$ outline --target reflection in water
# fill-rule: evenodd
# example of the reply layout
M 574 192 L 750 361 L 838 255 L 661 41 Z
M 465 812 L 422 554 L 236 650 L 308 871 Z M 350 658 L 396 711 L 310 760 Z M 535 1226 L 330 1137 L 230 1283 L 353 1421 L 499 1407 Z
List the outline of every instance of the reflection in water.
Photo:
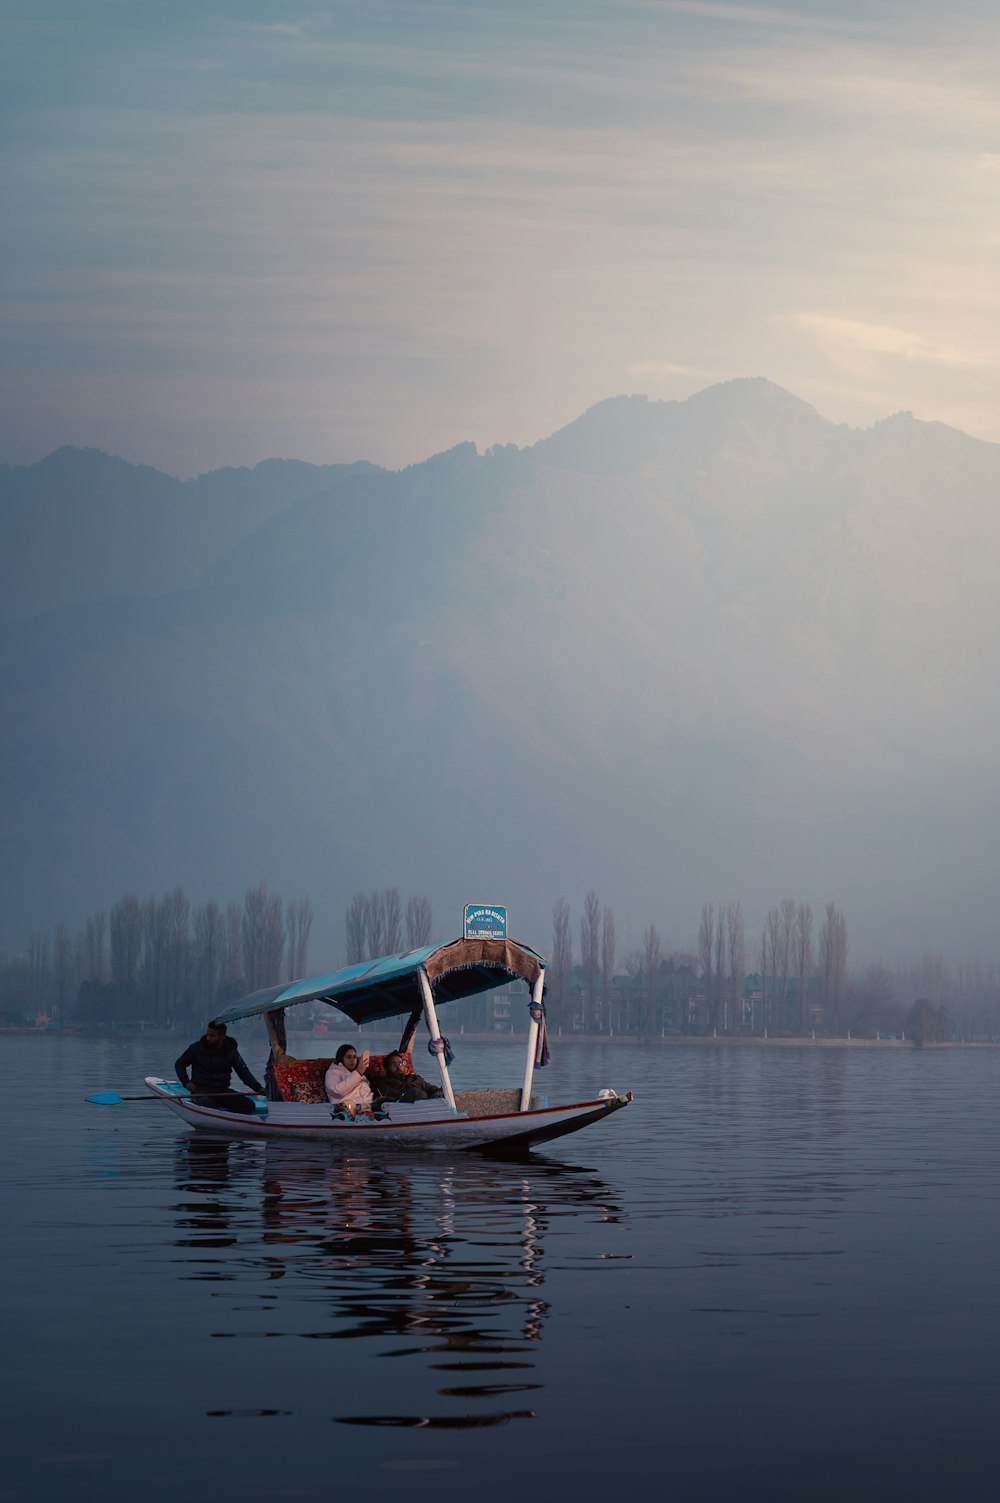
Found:
M 375 1416 L 341 1417 L 340 1423 L 392 1428 L 462 1429 L 488 1427 L 506 1424 L 515 1419 L 535 1417 L 534 1411 L 510 1411 L 486 1415 L 475 1415 L 424 1417 L 408 1416 L 380 1417 Z
M 234 1246 L 236 1242 L 226 1197 L 230 1179 L 230 1151 L 235 1145 L 224 1140 L 194 1135 L 183 1143 L 184 1152 L 178 1154 L 177 1186 L 180 1193 L 193 1192 L 199 1199 L 178 1202 L 174 1207 L 177 1231 L 188 1234 L 177 1237 L 175 1245 L 182 1248 L 222 1248 Z M 192 1275 L 196 1277 L 224 1277 L 221 1272 Z
M 407 1389 L 461 1404 L 471 1412 L 427 1414 L 344 1413 L 332 1416 L 342 1424 L 474 1429 L 534 1417 L 532 1409 L 508 1406 L 511 1398 L 542 1388 L 533 1371 L 550 1308 L 541 1291 L 545 1281 L 545 1240 L 562 1217 L 588 1216 L 595 1223 L 622 1219 L 607 1186 L 591 1172 L 539 1160 L 524 1164 L 436 1155 L 421 1159 L 330 1158 L 324 1149 L 284 1144 L 251 1145 L 194 1136 L 178 1141 L 176 1157 L 175 1247 L 204 1255 L 189 1277 L 251 1283 L 263 1275 L 269 1290 L 239 1310 L 246 1318 L 238 1328 L 212 1332 L 218 1339 L 285 1337 L 311 1341 L 364 1342 L 364 1356 L 422 1360 L 425 1376 Z M 374 1364 L 362 1368 L 351 1356 L 352 1398 L 360 1385 L 367 1401 L 387 1387 Z M 436 1385 L 433 1373 L 448 1374 L 443 1386 Z M 241 1412 L 212 1410 L 214 1416 Z
M 293 1411 L 270 1408 L 252 1409 L 207 1410 L 206 1415 L 213 1418 L 222 1417 L 256 1418 L 267 1417 L 288 1417 Z

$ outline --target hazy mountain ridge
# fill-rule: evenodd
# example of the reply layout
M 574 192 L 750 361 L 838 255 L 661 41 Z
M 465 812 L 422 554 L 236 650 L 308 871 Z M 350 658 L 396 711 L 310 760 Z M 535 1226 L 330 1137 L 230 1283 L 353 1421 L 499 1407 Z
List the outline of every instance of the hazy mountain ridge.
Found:
M 31 467 L 0 466 L 0 621 L 25 619 L 47 610 L 98 601 L 113 595 L 160 595 L 195 584 L 206 564 L 227 551 L 270 515 L 325 486 L 341 471 L 374 469 L 370 466 L 316 466 L 293 460 L 268 460 L 251 469 L 222 469 L 186 482 L 97 450 L 63 447 Z
M 707 894 L 769 904 L 784 891 L 874 912 L 873 924 L 902 925 L 924 824 L 935 829 L 933 859 L 983 894 L 991 852 L 974 838 L 975 870 L 949 853 L 941 831 L 989 810 L 1000 729 L 984 685 L 1000 640 L 995 599 L 1000 449 L 900 415 L 864 432 L 837 427 L 768 382 L 733 382 L 676 405 L 614 398 L 528 451 L 456 449 L 400 472 L 332 466 L 308 494 L 284 499 L 203 566 L 190 589 L 57 611 L 0 632 L 0 692 L 6 709 L 2 768 L 14 795 L 6 819 L 11 929 L 177 880 L 230 892 L 262 875 L 290 891 L 310 890 L 332 934 L 354 888 L 395 880 L 456 908 L 468 895 L 510 896 L 544 946 L 552 898 L 597 883 L 609 900 L 668 927 L 672 911 L 690 921 Z M 887 844 L 857 861 L 874 830 Z M 966 930 L 982 918 L 964 897 Z M 610 433 L 603 470 L 594 457 Z

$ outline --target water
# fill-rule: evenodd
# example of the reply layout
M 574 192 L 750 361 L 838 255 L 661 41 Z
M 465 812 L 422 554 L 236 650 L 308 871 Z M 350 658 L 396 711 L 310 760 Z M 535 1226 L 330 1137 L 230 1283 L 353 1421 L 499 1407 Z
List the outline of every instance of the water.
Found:
M 199 1139 L 158 1105 L 86 1106 L 87 1091 L 130 1087 L 150 1070 L 167 1073 L 179 1043 L 7 1037 L 0 1043 L 6 1135 L 3 1258 L 6 1322 L 3 1405 L 8 1441 L 0 1474 L 0 1500 L 207 1499 L 464 1498 L 640 1492 L 686 1500 L 992 1499 L 996 1494 L 995 1398 L 1000 1306 L 997 1270 L 1000 1052 L 936 1052 L 586 1045 L 558 1040 L 543 1088 L 568 1100 L 605 1085 L 636 1091 L 635 1106 L 518 1164 L 451 1156 L 332 1160 L 323 1150 Z M 521 1049 L 463 1042 L 454 1069 L 461 1085 L 518 1083 Z

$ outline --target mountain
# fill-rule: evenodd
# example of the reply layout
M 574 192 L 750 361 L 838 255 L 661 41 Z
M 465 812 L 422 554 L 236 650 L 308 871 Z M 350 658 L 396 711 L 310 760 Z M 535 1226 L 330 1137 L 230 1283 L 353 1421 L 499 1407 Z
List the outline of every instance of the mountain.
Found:
M 263 521 L 298 499 L 325 488 L 341 468 L 371 468 L 309 465 L 298 461 L 269 460 L 251 469 L 226 469 L 185 482 L 96 450 L 63 447 L 33 467 L 0 467 L 0 622 L 23 619 L 51 609 L 97 601 L 119 594 L 160 595 L 195 584 L 207 563 L 225 553 Z
M 768 381 L 730 381 L 677 404 L 614 397 L 530 449 L 460 447 L 405 470 L 268 466 L 202 477 L 191 497 L 151 470 L 135 474 L 135 506 L 118 462 L 61 450 L 59 487 L 27 470 L 8 524 L 34 539 L 29 574 L 38 601 L 66 592 L 66 607 L 9 623 L 0 633 L 1 771 L 10 795 L 4 814 L 4 927 L 10 943 L 61 916 L 72 923 L 131 888 L 155 892 L 181 881 L 194 897 L 238 895 L 259 879 L 314 901 L 319 962 L 339 959 L 341 914 L 353 890 L 390 884 L 432 896 L 443 935 L 456 927 L 464 900 L 507 900 L 519 934 L 545 949 L 553 899 L 579 900 L 592 884 L 629 924 L 624 949 L 654 920 L 670 944 L 690 944 L 702 901 L 741 898 L 752 926 L 783 895 L 846 909 L 856 955 L 894 957 L 928 945 L 992 955 L 999 725 L 989 688 L 1000 637 L 996 595 L 1000 448 L 902 414 L 862 431 L 835 425 Z M 79 496 L 79 561 L 103 555 L 86 582 L 66 583 L 74 562 L 53 542 L 49 567 L 26 516 L 53 517 L 58 496 Z M 158 573 L 135 564 L 157 546 L 171 561 Z M 120 552 L 105 546 L 124 514 L 131 528 Z M 94 468 L 110 472 L 105 494 L 93 488 Z

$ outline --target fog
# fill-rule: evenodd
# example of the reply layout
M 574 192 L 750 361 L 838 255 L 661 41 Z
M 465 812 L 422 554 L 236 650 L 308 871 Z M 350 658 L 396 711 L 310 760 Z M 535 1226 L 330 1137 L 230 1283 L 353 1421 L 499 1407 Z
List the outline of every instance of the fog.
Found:
M 354 891 L 393 886 L 431 899 L 437 938 L 457 933 L 464 901 L 505 901 L 517 935 L 547 950 L 555 901 L 569 902 L 575 926 L 590 887 L 617 912 L 621 955 L 655 922 L 666 946 L 694 950 L 702 903 L 741 901 L 751 938 L 783 896 L 846 913 L 853 964 L 914 960 L 930 948 L 955 961 L 995 961 L 998 714 L 989 684 L 999 642 L 994 586 L 1000 449 L 903 414 L 863 431 L 835 425 L 769 381 L 727 382 L 679 404 L 617 397 L 530 450 L 460 448 L 403 471 L 267 466 L 183 485 L 96 454 L 65 451 L 41 466 L 2 473 L 6 596 L 21 616 L 3 627 L 4 943 L 14 950 L 61 918 L 72 928 L 128 891 L 159 894 L 181 883 L 194 901 L 238 899 L 258 881 L 313 903 L 312 955 L 319 966 L 342 958 L 344 912 Z
M 1000 366 L 994 343 L 997 18 L 976 0 L 934 5 L 623 0 L 622 4 L 376 0 L 363 6 L 223 0 L 158 8 L 41 0 L 8 16 L 3 55 L 5 270 L 0 349 L 0 770 L 4 785 L 0 943 L 11 954 L 132 894 L 238 901 L 257 884 L 313 902 L 313 958 L 336 963 L 351 895 L 391 887 L 428 897 L 443 938 L 469 899 L 507 902 L 517 934 L 546 950 L 558 900 L 578 919 L 588 889 L 615 908 L 624 955 L 653 923 L 669 948 L 693 949 L 703 903 L 741 904 L 752 936 L 783 897 L 847 915 L 851 964 L 995 961 L 998 714 L 996 700 Z

